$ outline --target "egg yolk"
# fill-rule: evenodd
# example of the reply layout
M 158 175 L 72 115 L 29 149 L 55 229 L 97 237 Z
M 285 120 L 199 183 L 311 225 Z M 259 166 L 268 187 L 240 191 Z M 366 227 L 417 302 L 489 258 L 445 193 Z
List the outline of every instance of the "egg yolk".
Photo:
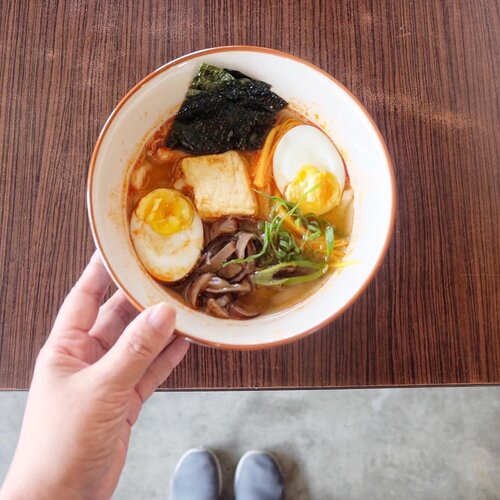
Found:
M 142 198 L 137 205 L 136 212 L 137 217 L 144 221 L 157 233 L 161 235 L 166 236 L 176 233 L 191 226 L 194 215 L 194 209 L 190 200 L 178 191 L 171 189 L 161 188 L 153 191 Z
M 340 186 L 336 178 L 331 172 L 323 171 L 312 165 L 305 165 L 299 172 L 296 177 L 286 188 L 284 193 L 287 200 L 294 203 L 298 203 L 300 211 L 304 214 L 309 213 L 320 215 L 329 211 L 339 203 L 341 198 L 341 191 Z

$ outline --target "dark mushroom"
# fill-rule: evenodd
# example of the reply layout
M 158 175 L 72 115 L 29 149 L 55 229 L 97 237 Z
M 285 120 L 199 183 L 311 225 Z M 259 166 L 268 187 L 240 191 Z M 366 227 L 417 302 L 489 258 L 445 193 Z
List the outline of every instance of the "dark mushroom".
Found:
M 194 308 L 216 317 L 225 318 L 244 319 L 254 317 L 260 313 L 238 303 L 239 298 L 253 292 L 254 284 L 250 278 L 256 268 L 256 261 L 252 260 L 240 263 L 231 261 L 235 259 L 245 259 L 257 253 L 262 245 L 259 226 L 257 222 L 251 219 L 227 217 L 211 223 L 204 223 L 205 248 L 197 268 L 192 273 L 179 287 L 183 292 L 186 302 Z
M 231 263 L 223 267 L 222 267 L 216 271 L 216 274 L 222 278 L 229 279 L 227 280 L 232 280 L 244 270 L 245 266 L 243 264 Z
M 232 216 L 227 218 L 221 219 L 215 222 L 210 226 L 209 239 L 207 242 L 215 239 L 222 235 L 229 234 L 234 234 L 238 228 L 238 224 L 236 220 Z
M 217 317 L 225 319 L 229 319 L 231 317 L 230 316 L 226 309 L 219 304 L 215 299 L 211 298 L 210 297 L 207 301 L 207 305 L 206 307 L 208 312 Z
M 244 294 L 249 293 L 253 290 L 253 286 L 251 282 L 247 280 L 237 283 L 232 284 L 225 280 L 214 275 L 208 282 L 205 289 L 206 293 L 221 294 L 231 293 Z
M 191 306 L 195 308 L 197 307 L 198 299 L 200 293 L 206 286 L 210 279 L 213 275 L 210 273 L 206 273 L 194 277 L 186 289 L 186 297 Z
M 259 233 L 259 223 L 257 220 L 250 218 L 243 218 L 239 220 L 239 224 L 238 225 L 240 230 L 250 232 L 257 234 Z
M 240 319 L 249 319 L 257 316 L 260 314 L 258 311 L 245 309 L 245 308 L 238 304 L 233 303 L 228 305 L 228 311 L 231 316 Z
M 232 300 L 230 296 L 228 295 L 223 295 L 214 300 L 222 307 L 224 307 L 228 305 L 231 301 Z
M 220 293 L 220 290 L 231 286 L 229 282 L 226 280 L 215 275 L 212 275 L 208 282 L 206 287 L 206 291 L 212 293 Z
M 251 262 L 244 263 L 241 272 L 230 280 L 231 282 L 236 283 L 241 281 L 248 276 L 254 273 L 255 269 L 255 262 L 253 261 L 249 261 Z
M 235 241 L 231 240 L 225 245 L 216 253 L 211 256 L 208 252 L 205 256 L 205 263 L 198 268 L 198 272 L 210 272 L 215 270 L 221 266 L 228 258 L 232 256 L 236 248 Z
M 234 240 L 234 235 L 223 235 L 213 240 L 206 244 L 204 250 L 204 254 L 213 255 L 218 252 L 221 248 L 229 242 Z
M 205 246 L 211 241 L 210 232 L 210 227 L 207 223 L 203 223 L 203 228 L 204 242 L 204 246 Z
M 247 248 L 249 244 L 252 240 L 256 238 L 256 236 L 254 233 L 246 232 L 240 232 L 236 244 L 236 254 L 238 259 L 242 259 L 245 258 L 247 252 Z

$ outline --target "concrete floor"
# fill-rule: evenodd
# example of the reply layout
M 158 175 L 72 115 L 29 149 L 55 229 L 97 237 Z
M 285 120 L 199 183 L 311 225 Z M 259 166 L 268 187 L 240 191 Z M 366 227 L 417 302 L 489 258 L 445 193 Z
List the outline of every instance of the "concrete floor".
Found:
M 221 459 L 225 476 L 225 498 L 231 498 L 231 479 L 238 457 L 251 448 L 272 450 L 281 461 L 286 475 L 288 500 L 424 499 L 457 500 L 500 499 L 500 387 L 483 388 L 415 389 L 275 392 L 176 393 L 156 394 L 144 409 L 135 429 L 126 466 L 114 499 L 132 499 L 167 498 L 169 480 L 178 459 L 187 448 L 203 445 L 213 448 Z M 25 393 L 2 393 L 0 397 L 0 481 L 4 476 L 16 442 L 25 400 Z

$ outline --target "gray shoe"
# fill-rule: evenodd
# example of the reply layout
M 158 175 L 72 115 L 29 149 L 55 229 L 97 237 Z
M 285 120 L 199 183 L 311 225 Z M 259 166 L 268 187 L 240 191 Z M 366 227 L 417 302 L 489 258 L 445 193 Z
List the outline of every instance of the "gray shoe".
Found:
M 235 473 L 234 488 L 235 496 L 237 500 L 282 500 L 284 497 L 284 485 L 283 476 L 277 461 L 271 454 L 265 452 L 249 451 L 240 459 Z
M 205 448 L 196 448 L 188 451 L 182 456 L 175 470 L 171 483 L 170 496 L 171 500 L 216 500 L 220 497 L 222 489 L 222 474 L 219 462 L 214 452 Z

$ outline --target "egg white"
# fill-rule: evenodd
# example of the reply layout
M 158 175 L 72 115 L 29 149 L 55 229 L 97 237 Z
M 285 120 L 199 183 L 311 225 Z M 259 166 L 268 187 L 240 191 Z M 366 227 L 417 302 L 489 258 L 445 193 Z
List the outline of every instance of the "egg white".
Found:
M 151 226 L 138 217 L 134 211 L 131 218 L 130 227 L 131 238 L 135 249 L 140 260 L 148 272 L 157 279 L 166 282 L 173 282 L 181 279 L 185 276 L 194 268 L 200 257 L 203 246 L 203 224 L 198 214 L 194 212 L 193 220 L 190 226 L 176 233 L 167 236 L 161 235 L 154 231 Z
M 320 170 L 332 173 L 336 178 L 342 193 L 345 183 L 345 172 L 342 158 L 335 146 L 328 136 L 316 127 L 308 125 L 301 125 L 290 129 L 281 139 L 277 145 L 273 159 L 273 173 L 276 184 L 281 193 L 284 194 L 287 186 L 296 179 L 297 175 L 304 166 L 313 166 Z

